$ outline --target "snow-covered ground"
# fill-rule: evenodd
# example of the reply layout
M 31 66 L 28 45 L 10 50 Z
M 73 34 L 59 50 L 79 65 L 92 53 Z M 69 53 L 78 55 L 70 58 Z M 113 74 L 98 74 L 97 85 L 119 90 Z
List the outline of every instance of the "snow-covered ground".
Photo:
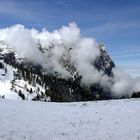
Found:
M 13 79 L 13 73 L 14 69 L 10 66 L 9 66 L 4 63 L 3 63 L 5 68 L 7 69 L 7 73 L 5 73 L 5 69 L 0 69 L 0 96 L 5 96 L 5 98 L 12 99 L 17 99 L 15 100 L 20 99 L 22 99 L 17 95 L 19 94 L 17 94 L 9 89 L 11 89 L 11 82 Z M 3 62 L 1 59 L 0 62 Z
M 106 101 L 90 102 L 68 103 L 37 102 L 27 101 L 20 101 L 8 100 L 0 99 L 0 140 L 140 140 L 140 99 L 118 100 Z
M 45 93 L 45 87 L 43 86 L 38 85 L 40 84 L 35 83 L 35 85 L 31 84 L 29 84 L 29 81 L 25 81 L 22 77 L 22 75 L 20 79 L 14 76 L 14 72 L 15 74 L 17 71 L 17 69 L 13 68 L 14 67 L 8 65 L 2 60 L 0 60 L 0 64 L 1 62 L 4 66 L 4 68 L 0 69 L 0 97 L 3 97 L 3 95 L 5 99 L 22 100 L 22 99 L 18 94 L 20 89 L 23 95 L 24 94 L 26 100 L 30 100 L 34 99 L 37 95 L 41 95 L 41 93 Z M 45 96 L 44 98 L 46 101 L 50 101 L 50 97 Z M 32 93 L 30 93 L 30 92 L 26 90 L 28 89 L 28 90 L 32 89 Z M 36 77 L 38 76 L 36 75 L 35 75 Z M 13 87 L 11 86 L 13 85 Z M 12 83 L 13 81 L 13 84 Z M 43 102 L 43 99 L 42 100 Z

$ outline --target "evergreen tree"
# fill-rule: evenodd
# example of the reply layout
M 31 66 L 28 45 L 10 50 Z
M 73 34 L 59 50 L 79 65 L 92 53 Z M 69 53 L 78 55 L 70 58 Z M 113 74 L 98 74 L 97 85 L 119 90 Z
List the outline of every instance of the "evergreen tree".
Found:
M 7 74 L 7 68 L 5 68 L 5 74 Z
M 39 93 L 40 90 L 39 86 L 37 90 L 38 90 Z
M 19 92 L 20 93 L 18 93 L 20 97 L 24 100 L 25 100 L 25 96 L 21 91 L 20 89 Z
M 31 87 L 30 90 L 30 94 L 33 92 Z

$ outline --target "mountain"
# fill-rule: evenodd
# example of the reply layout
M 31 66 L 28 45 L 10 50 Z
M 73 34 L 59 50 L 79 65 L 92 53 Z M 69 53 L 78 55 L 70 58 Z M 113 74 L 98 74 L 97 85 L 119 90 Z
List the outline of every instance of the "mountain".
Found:
M 1 83 L 4 86 L 8 85 L 6 86 L 9 90 L 5 92 L 5 91 L 1 93 L 1 97 L 2 96 L 6 98 L 13 98 L 26 100 L 30 100 L 53 101 L 65 102 L 78 101 L 86 101 L 93 100 L 108 99 L 112 98 L 110 91 L 107 90 L 98 83 L 86 84 L 85 85 L 82 81 L 82 75 L 80 75 L 77 70 L 76 72 L 76 68 L 70 61 L 69 56 L 69 52 L 72 51 L 72 47 L 68 49 L 67 56 L 63 56 L 61 59 L 61 65 L 66 68 L 68 72 L 70 72 L 71 76 L 67 78 L 62 77 L 56 70 L 52 73 L 48 72 L 48 70 L 42 67 L 42 65 L 34 63 L 26 58 L 24 57 L 19 57 L 19 56 L 15 50 L 11 48 L 4 42 L 0 42 L 0 59 Z M 100 54 L 93 63 L 92 65 L 99 71 L 103 71 L 106 76 L 112 77 L 112 68 L 116 66 L 115 65 L 113 61 L 112 61 L 105 48 L 101 43 L 99 46 Z M 38 47 L 41 53 L 49 55 L 51 55 L 51 49 L 55 45 L 51 44 L 49 49 L 45 49 L 40 45 L 42 44 L 38 43 Z

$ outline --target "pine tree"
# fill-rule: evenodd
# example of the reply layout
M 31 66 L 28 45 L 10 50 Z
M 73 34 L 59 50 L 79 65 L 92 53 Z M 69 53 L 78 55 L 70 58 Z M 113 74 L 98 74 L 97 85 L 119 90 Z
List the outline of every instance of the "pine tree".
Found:
M 19 92 L 20 93 L 18 93 L 20 97 L 24 100 L 25 100 L 25 96 L 21 91 L 20 89 Z
M 33 92 L 31 87 L 30 90 L 30 94 Z
M 7 74 L 7 68 L 5 68 L 5 74 Z
M 39 86 L 37 90 L 38 90 L 39 93 L 40 90 Z
M 16 87 L 14 91 L 15 92 L 17 93 Z

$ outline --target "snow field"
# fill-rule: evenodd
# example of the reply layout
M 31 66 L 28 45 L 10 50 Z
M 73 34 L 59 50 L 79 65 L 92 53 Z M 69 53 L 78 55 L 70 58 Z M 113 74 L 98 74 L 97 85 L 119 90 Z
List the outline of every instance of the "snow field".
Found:
M 68 103 L 36 102 L 24 101 L 0 100 L 0 140 L 60 140 L 140 140 L 140 99 L 130 99 L 128 100 L 118 100 L 106 101 L 90 102 Z

